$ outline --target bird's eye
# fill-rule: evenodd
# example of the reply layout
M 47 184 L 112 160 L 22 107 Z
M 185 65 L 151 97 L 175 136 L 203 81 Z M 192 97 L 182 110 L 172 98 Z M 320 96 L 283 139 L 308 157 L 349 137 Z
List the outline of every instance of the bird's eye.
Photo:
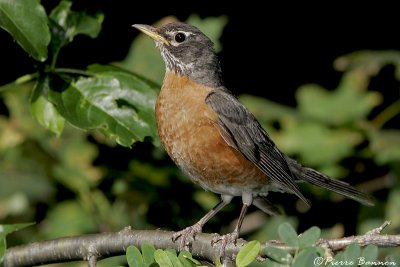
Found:
M 179 32 L 179 33 L 176 34 L 174 38 L 176 42 L 181 43 L 185 41 L 186 37 L 184 33 Z

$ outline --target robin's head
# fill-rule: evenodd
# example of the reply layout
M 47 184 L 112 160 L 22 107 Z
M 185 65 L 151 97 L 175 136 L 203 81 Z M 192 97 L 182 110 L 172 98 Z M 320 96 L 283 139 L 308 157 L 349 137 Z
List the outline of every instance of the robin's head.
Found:
M 180 22 L 170 23 L 158 28 L 147 25 L 139 24 L 132 25 L 153 39 L 160 51 L 166 66 L 167 71 L 171 71 L 181 75 L 185 75 L 197 82 L 207 85 L 214 86 L 218 86 L 222 85 L 220 74 L 221 72 L 218 59 L 214 50 L 212 41 L 197 28 L 188 24 Z

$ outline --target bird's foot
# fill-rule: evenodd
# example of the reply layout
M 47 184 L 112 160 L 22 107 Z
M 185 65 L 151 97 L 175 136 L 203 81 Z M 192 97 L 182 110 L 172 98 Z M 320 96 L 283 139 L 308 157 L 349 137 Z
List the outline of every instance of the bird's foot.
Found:
M 232 231 L 234 232 L 224 235 L 218 235 L 213 238 L 211 242 L 211 244 L 213 247 L 216 243 L 221 242 L 220 249 L 220 259 L 224 259 L 226 254 L 226 249 L 228 245 L 232 244 L 236 246 L 239 235 L 239 232 L 236 230 Z
M 189 247 L 190 243 L 190 242 L 187 241 L 188 238 L 192 238 L 194 240 L 197 234 L 202 232 L 202 225 L 198 223 L 195 224 L 180 231 L 174 233 L 172 237 L 172 239 L 174 242 L 180 239 L 178 249 L 180 251 L 184 250 L 184 249 Z

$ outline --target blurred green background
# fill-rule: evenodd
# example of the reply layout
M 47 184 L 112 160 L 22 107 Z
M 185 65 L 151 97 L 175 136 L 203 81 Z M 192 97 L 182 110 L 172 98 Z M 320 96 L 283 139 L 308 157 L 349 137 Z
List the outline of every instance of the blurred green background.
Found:
M 322 20 L 323 34 L 315 27 L 309 13 L 286 14 L 282 9 L 280 19 L 291 17 L 299 22 L 290 29 L 279 23 L 260 23 L 262 15 L 256 6 L 244 6 L 242 18 L 223 2 L 206 1 L 200 6 L 186 6 L 183 2 L 155 5 L 146 4 L 140 9 L 133 3 L 120 3 L 108 1 L 74 1 L 71 9 L 92 14 L 104 13 L 103 28 L 97 38 L 79 37 L 60 51 L 57 66 L 84 69 L 87 65 L 97 63 L 114 65 L 135 73 L 155 83 L 157 88 L 162 82 L 164 67 L 159 54 L 152 41 L 130 28 L 132 23 L 162 23 L 177 19 L 196 25 L 212 38 L 220 55 L 226 84 L 255 115 L 283 151 L 304 164 L 343 180 L 374 196 L 376 205 L 372 207 L 364 207 L 355 202 L 318 188 L 304 185 L 302 189 L 314 205 L 309 209 L 294 196 L 283 194 L 270 194 L 270 200 L 285 211 L 285 215 L 271 218 L 252 207 L 245 220 L 242 237 L 261 241 L 277 238 L 277 226 L 287 220 L 301 232 L 313 226 L 323 228 L 323 237 L 330 238 L 362 233 L 380 225 L 386 220 L 393 221 L 386 233 L 400 233 L 400 90 L 400 44 L 388 37 L 377 42 L 379 30 L 373 31 L 367 24 L 365 29 L 350 21 L 331 26 L 329 17 Z M 36 121 L 28 104 L 34 82 L 0 90 L 0 224 L 22 223 L 35 221 L 36 225 L 10 235 L 7 241 L 8 246 L 64 236 L 119 230 L 129 225 L 136 229 L 156 229 L 179 230 L 194 223 L 218 202 L 218 197 L 194 185 L 180 172 L 161 148 L 148 141 L 134 143 L 131 147 L 123 147 L 99 131 L 83 131 L 66 123 L 63 131 L 58 137 Z M 37 65 L 13 40 L 5 31 L 0 31 L 2 66 L 1 85 L 11 82 L 20 76 L 34 71 Z M 240 211 L 241 201 L 237 199 L 207 224 L 204 232 L 230 232 Z M 59 1 L 41 1 L 48 15 Z M 381 249 L 382 258 L 387 254 L 400 254 L 398 249 Z M 354 28 L 363 38 L 352 37 Z M 370 29 L 368 37 L 359 33 Z M 114 266 L 119 260 L 113 259 L 109 264 Z M 267 22 L 279 22 L 268 17 Z M 324 17 L 322 10 L 318 18 Z

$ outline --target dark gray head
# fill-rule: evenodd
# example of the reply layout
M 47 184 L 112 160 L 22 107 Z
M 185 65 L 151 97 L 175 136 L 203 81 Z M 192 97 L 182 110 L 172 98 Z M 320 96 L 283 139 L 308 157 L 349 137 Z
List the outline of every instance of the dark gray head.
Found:
M 156 42 L 156 46 L 160 49 L 163 58 L 167 69 L 180 75 L 185 75 L 197 82 L 210 86 L 222 86 L 220 65 L 218 59 L 214 50 L 212 41 L 197 28 L 188 24 L 180 22 L 175 22 L 157 28 L 147 25 L 138 24 L 132 25 L 149 36 Z

